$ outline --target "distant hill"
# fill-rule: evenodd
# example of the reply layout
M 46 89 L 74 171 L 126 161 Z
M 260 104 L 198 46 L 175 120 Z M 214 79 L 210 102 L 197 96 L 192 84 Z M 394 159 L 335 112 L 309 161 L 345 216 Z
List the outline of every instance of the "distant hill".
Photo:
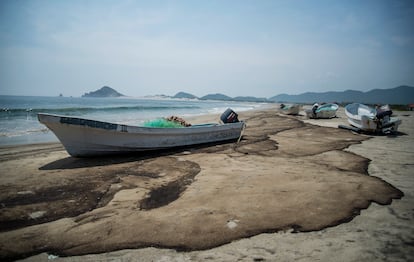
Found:
M 110 87 L 106 86 L 103 87 L 95 91 L 90 92 L 85 94 L 81 96 L 84 97 L 96 97 L 94 98 L 101 97 L 118 97 L 125 96 Z
M 227 101 L 231 101 L 234 100 L 230 97 L 222 94 L 218 94 L 218 93 L 216 94 L 209 94 L 200 98 L 200 100 L 218 100 Z
M 347 103 L 354 102 L 372 104 L 407 104 L 414 103 L 414 87 L 408 86 L 400 86 L 389 89 L 376 89 L 366 92 L 352 90 L 348 90 L 341 92 L 327 92 L 321 93 L 309 92 L 297 95 L 292 95 L 282 94 L 269 98 L 270 101 L 277 102 L 305 103 L 324 102 L 330 102 Z
M 178 98 L 193 99 L 197 99 L 199 98 L 194 95 L 184 92 L 180 92 L 178 93 L 174 96 L 172 97 L 174 98 Z
M 233 98 L 225 95 L 223 94 L 209 94 L 199 98 L 196 96 L 189 93 L 183 92 L 178 92 L 177 94 L 172 97 L 172 98 L 176 98 L 183 99 L 181 98 L 189 99 L 210 100 L 231 101 L 252 102 L 270 102 L 265 98 L 259 98 L 251 96 L 238 96 Z
M 296 95 L 280 94 L 267 99 L 268 98 L 259 98 L 251 96 L 238 96 L 233 98 L 223 94 L 218 93 L 214 94 L 209 94 L 199 98 L 197 96 L 184 92 L 179 92 L 172 97 L 163 95 L 160 95 L 161 98 L 169 98 L 210 100 L 229 101 L 252 102 L 267 102 L 302 103 L 327 102 L 348 103 L 356 102 L 370 104 L 414 104 L 414 87 L 408 86 L 400 86 L 389 89 L 375 89 L 365 92 L 353 90 L 348 90 L 340 92 L 336 91 L 326 92 L 308 92 Z M 84 94 L 82 97 L 119 97 L 124 95 L 107 86 L 104 86 L 98 90 Z

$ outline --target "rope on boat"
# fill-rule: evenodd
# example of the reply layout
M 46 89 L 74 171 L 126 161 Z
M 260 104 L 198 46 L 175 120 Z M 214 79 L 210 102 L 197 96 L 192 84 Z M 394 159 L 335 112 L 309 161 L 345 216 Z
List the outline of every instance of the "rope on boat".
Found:
M 243 135 L 244 131 L 246 127 L 246 125 L 244 122 L 243 125 L 240 135 L 238 139 L 237 144 L 240 142 Z

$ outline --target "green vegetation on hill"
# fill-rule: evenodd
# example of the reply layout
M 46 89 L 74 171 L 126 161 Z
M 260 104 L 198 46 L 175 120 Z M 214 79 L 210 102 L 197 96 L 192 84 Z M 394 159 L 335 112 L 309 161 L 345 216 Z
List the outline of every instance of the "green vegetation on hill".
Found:
M 311 92 L 295 95 L 282 94 L 269 98 L 270 101 L 279 102 L 307 103 L 322 102 L 353 103 L 354 102 L 368 104 L 407 104 L 414 103 L 414 87 L 408 86 L 400 86 L 389 89 L 375 89 L 365 92 L 352 90 L 348 90 L 341 92 L 325 92 L 321 93 Z
M 106 86 L 103 87 L 95 91 L 89 92 L 90 93 L 86 93 L 81 97 L 118 97 L 125 96 L 110 87 Z
M 414 104 L 414 87 L 408 86 L 400 86 L 395 88 L 385 89 L 375 89 L 365 92 L 353 90 L 324 92 L 308 92 L 296 95 L 280 94 L 267 99 L 268 98 L 259 98 L 251 96 L 237 96 L 233 98 L 223 94 L 218 93 L 214 94 L 209 94 L 199 98 L 192 94 L 184 92 L 179 92 L 172 97 L 163 95 L 161 97 L 169 98 L 190 99 L 210 100 L 229 101 L 252 102 L 267 102 L 296 103 L 332 102 L 335 102 L 339 104 L 359 103 L 370 104 L 379 104 L 402 105 Z M 115 90 L 107 86 L 105 86 L 100 89 L 89 93 L 85 93 L 82 97 L 117 97 L 124 96 Z
M 180 92 L 178 93 L 174 96 L 172 97 L 174 98 L 178 98 L 193 99 L 197 99 L 199 98 L 194 95 L 188 93 L 182 92 Z
M 222 94 L 218 94 L 218 93 L 216 94 L 211 94 L 204 96 L 199 99 L 204 100 L 217 100 L 230 101 L 233 99 L 230 97 Z

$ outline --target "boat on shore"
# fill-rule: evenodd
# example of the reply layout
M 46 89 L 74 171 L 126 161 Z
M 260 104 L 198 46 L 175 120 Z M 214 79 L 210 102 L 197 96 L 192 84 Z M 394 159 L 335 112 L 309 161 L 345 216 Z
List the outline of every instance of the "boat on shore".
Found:
M 147 127 L 126 125 L 74 117 L 40 113 L 38 115 L 38 120 L 52 131 L 60 141 L 71 156 L 78 157 L 82 157 L 106 155 L 154 150 L 168 149 L 176 147 L 180 147 L 240 139 L 245 123 L 237 120 L 237 114 L 231 110 L 227 110 L 221 117 L 222 123 L 204 124 L 179 127 L 164 128 L 160 127 Z
M 301 105 L 295 104 L 285 105 L 287 104 L 281 104 L 279 110 L 279 112 L 287 115 L 298 115 L 301 108 Z
M 356 128 L 356 131 L 361 131 L 379 133 L 387 133 L 397 131 L 398 127 L 401 123 L 400 119 L 396 117 L 392 117 L 392 111 L 388 105 L 377 108 L 370 107 L 366 105 L 358 103 L 352 103 L 345 106 L 345 113 L 348 118 L 348 121 L 350 125 Z
M 332 103 L 328 103 L 328 104 L 319 105 L 315 104 L 312 109 L 305 110 L 306 114 L 308 118 L 317 119 L 328 119 L 336 117 L 336 113 L 339 107 L 337 104 Z

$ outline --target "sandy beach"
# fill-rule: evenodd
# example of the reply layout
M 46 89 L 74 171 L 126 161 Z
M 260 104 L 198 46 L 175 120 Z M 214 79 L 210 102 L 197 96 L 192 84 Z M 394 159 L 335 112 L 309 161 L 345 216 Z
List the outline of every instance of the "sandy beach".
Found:
M 414 180 L 413 176 L 414 154 L 414 112 L 394 112 L 402 121 L 399 132 L 392 136 L 374 136 L 358 134 L 337 128 L 338 124 L 347 124 L 343 109 L 339 109 L 337 118 L 326 120 L 307 120 L 303 111 L 298 117 L 278 114 L 275 108 L 240 112 L 239 119 L 246 121 L 247 127 L 240 142 L 187 148 L 172 151 L 100 158 L 79 159 L 70 157 L 59 143 L 6 147 L 0 148 L 0 258 L 4 260 L 43 261 L 302 261 L 412 261 L 414 257 Z M 189 120 L 194 123 L 216 121 L 219 116 L 212 115 Z

